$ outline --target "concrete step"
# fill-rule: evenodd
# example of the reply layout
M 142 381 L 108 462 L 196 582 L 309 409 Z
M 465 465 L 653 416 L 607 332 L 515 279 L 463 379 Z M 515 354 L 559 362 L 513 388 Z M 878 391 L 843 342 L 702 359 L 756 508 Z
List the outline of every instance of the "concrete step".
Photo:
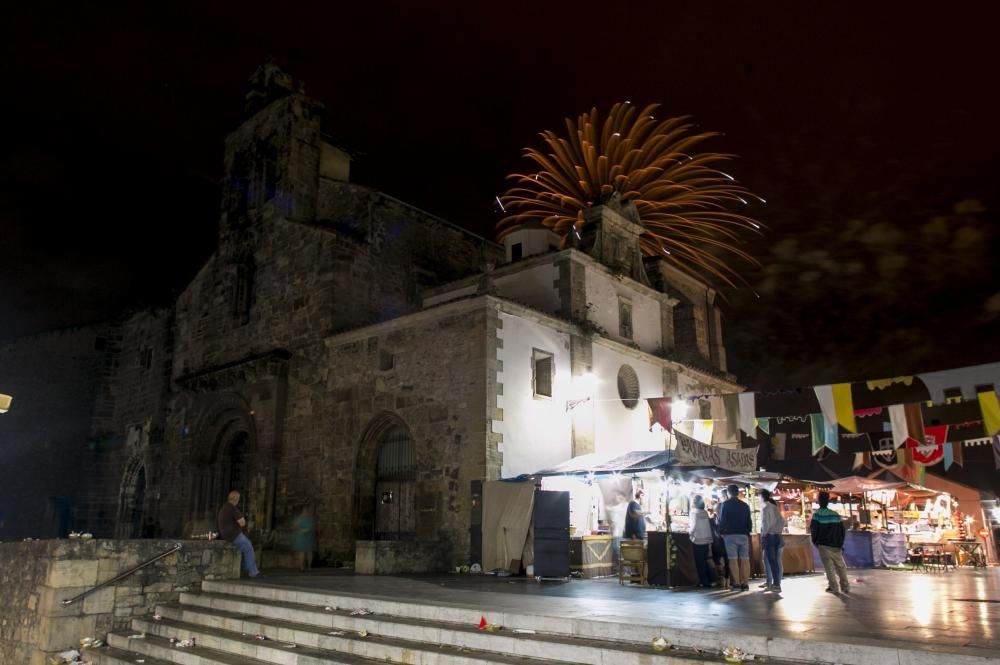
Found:
M 990 650 L 970 647 L 953 648 L 923 643 L 854 638 L 849 641 L 769 635 L 758 632 L 738 633 L 738 627 L 722 626 L 710 622 L 694 627 L 681 616 L 676 626 L 654 621 L 616 621 L 605 618 L 584 618 L 547 613 L 542 609 L 531 611 L 490 611 L 460 603 L 446 605 L 351 593 L 313 590 L 267 584 L 266 580 L 259 582 L 222 581 L 204 581 L 201 587 L 205 593 L 242 598 L 247 604 L 238 611 L 266 616 L 257 606 L 282 603 L 321 609 L 326 606 L 352 609 L 362 607 L 372 610 L 376 621 L 391 616 L 393 621 L 416 620 L 449 625 L 474 626 L 484 614 L 489 622 L 510 629 L 529 629 L 548 636 L 619 643 L 649 652 L 650 640 L 659 634 L 671 645 L 705 653 L 719 654 L 724 648 L 735 645 L 760 659 L 765 658 L 769 661 L 836 663 L 843 665 L 930 665 L 938 660 L 954 665 L 998 665 L 1000 661 Z M 294 615 L 297 621 L 315 621 L 314 616 Z
M 196 638 L 198 646 L 234 654 L 244 654 L 269 663 L 287 665 L 341 663 L 345 655 L 357 656 L 381 663 L 404 663 L 408 665 L 472 665 L 476 663 L 503 665 L 555 665 L 555 661 L 538 660 L 503 654 L 497 654 L 430 643 L 413 642 L 380 635 L 360 636 L 356 634 L 330 635 L 319 629 L 286 622 L 270 622 L 268 640 L 255 640 L 255 633 L 234 629 L 238 622 L 250 621 L 245 625 L 252 630 L 257 624 L 253 617 L 223 616 L 223 621 L 230 628 L 217 628 L 174 619 L 165 616 L 159 621 L 143 618 L 133 619 L 133 629 L 168 639 L 174 637 L 180 639 Z
M 95 665 L 135 665 L 141 660 L 145 662 L 140 665 L 268 665 L 292 663 L 298 665 L 386 665 L 384 661 L 379 662 L 351 654 L 337 654 L 332 657 L 318 656 L 314 650 L 304 649 L 281 660 L 263 660 L 250 655 L 250 649 L 246 648 L 241 654 L 208 648 L 201 645 L 183 648 L 172 645 L 167 637 L 149 634 L 144 638 L 130 638 L 123 634 L 109 634 L 109 647 L 88 650 L 87 655 L 93 658 Z
M 232 595 L 187 593 L 182 595 L 180 606 L 165 605 L 158 608 L 162 615 L 176 620 L 229 630 L 277 636 L 290 641 L 312 644 L 312 633 L 319 630 L 321 635 L 334 630 L 345 631 L 351 634 L 364 630 L 373 635 L 385 636 L 415 644 L 428 643 L 450 647 L 584 665 L 600 665 L 611 662 L 627 665 L 631 663 L 660 662 L 664 655 L 651 649 L 651 642 L 639 645 L 604 640 L 584 639 L 540 633 L 518 633 L 505 629 L 498 632 L 482 631 L 476 626 L 381 615 L 351 616 L 350 609 L 327 611 L 316 606 L 276 601 L 263 602 Z
M 172 665 L 172 662 L 125 649 L 108 646 L 102 647 L 85 649 L 84 660 L 89 661 L 96 665 L 136 665 L 137 661 L 142 660 L 144 665 Z

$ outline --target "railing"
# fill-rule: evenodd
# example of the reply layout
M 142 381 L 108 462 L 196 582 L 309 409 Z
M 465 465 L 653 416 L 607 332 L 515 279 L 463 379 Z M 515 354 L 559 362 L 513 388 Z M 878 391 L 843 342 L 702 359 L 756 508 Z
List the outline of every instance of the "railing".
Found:
M 120 574 L 113 578 L 99 584 L 71 598 L 61 601 L 61 605 L 70 605 L 109 585 L 113 584 L 130 576 L 142 569 L 161 559 L 182 549 L 182 543 L 176 543 L 174 547 Z

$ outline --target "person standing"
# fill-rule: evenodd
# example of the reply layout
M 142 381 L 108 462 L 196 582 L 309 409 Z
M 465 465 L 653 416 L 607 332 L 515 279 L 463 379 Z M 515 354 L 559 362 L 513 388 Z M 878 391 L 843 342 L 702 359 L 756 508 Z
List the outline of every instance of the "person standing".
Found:
M 731 485 L 726 489 L 729 497 L 720 507 L 719 516 L 719 531 L 725 543 L 729 564 L 732 588 L 735 592 L 749 590 L 750 565 L 749 556 L 749 544 L 752 527 L 751 511 L 748 505 L 739 499 L 739 486 Z
M 763 550 L 766 580 L 763 589 L 781 593 L 781 583 L 783 575 L 782 554 L 784 546 L 782 532 L 785 526 L 785 521 L 769 490 L 763 488 L 760 492 L 761 510 L 761 526 L 760 530 Z
M 846 566 L 843 555 L 843 548 L 845 537 L 845 530 L 840 516 L 828 508 L 829 496 L 828 492 L 820 492 L 818 496 L 819 509 L 814 512 L 810 524 L 811 541 L 817 548 L 827 576 L 828 582 L 827 592 L 836 594 L 838 589 L 838 577 L 840 591 L 846 595 L 850 594 L 850 585 Z
M 293 523 L 293 535 L 291 545 L 293 550 L 298 553 L 300 570 L 311 570 L 313 557 L 315 549 L 315 537 L 316 525 L 310 505 L 305 505 Z
M 709 562 L 710 550 L 713 540 L 713 531 L 710 517 L 706 510 L 703 498 L 699 495 L 694 497 L 689 530 L 690 539 L 692 543 L 696 569 L 699 580 L 699 586 L 703 588 L 710 588 L 715 584 L 716 580 Z
M 237 507 L 240 500 L 240 493 L 234 490 L 229 492 L 226 503 L 220 510 L 218 516 L 218 522 L 220 537 L 231 542 L 240 550 L 242 557 L 242 568 L 250 578 L 254 578 L 260 575 L 256 565 L 253 545 L 243 530 L 246 526 L 246 519 Z
M 720 505 L 720 500 L 714 497 L 709 515 L 711 519 L 711 524 L 713 535 L 713 541 L 711 550 L 713 562 L 717 576 L 719 580 L 721 589 L 730 589 L 730 583 L 729 562 L 724 541 L 718 530 L 718 520 Z
M 639 489 L 635 493 L 633 501 L 629 502 L 626 512 L 625 528 L 623 534 L 624 539 L 644 540 L 646 536 L 645 514 L 642 510 L 641 501 L 644 495 L 643 489 Z

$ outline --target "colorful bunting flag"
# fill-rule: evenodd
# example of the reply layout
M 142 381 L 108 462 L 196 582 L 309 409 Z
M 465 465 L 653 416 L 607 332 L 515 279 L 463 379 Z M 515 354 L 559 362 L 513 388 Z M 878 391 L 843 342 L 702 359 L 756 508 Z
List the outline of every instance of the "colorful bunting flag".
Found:
M 1000 432 L 1000 403 L 995 389 L 978 393 L 978 400 L 983 417 L 985 433 L 989 436 L 992 437 Z
M 954 454 L 955 444 L 951 442 L 946 442 L 943 447 L 943 456 L 944 470 L 947 471 L 951 467 L 954 462 Z
M 651 432 L 654 425 L 658 424 L 664 429 L 671 432 L 673 431 L 672 416 L 672 398 L 667 397 L 661 398 L 647 398 L 647 404 L 649 419 L 649 428 Z
M 757 425 L 761 431 L 770 434 L 770 424 L 771 418 L 767 417 L 756 418 L 757 422 Z
M 992 447 L 994 455 L 995 465 L 995 470 L 1000 471 L 1000 434 L 998 434 L 993 436 L 992 441 Z
M 889 408 L 889 413 L 893 443 L 896 449 L 903 447 L 908 437 L 908 433 L 906 421 L 906 414 L 903 405 L 891 405 Z
M 836 414 L 836 422 L 850 432 L 857 432 L 857 427 L 855 422 L 853 405 L 852 388 L 850 383 L 841 383 L 832 385 L 832 391 Z
M 755 393 L 751 392 L 738 394 L 738 403 L 740 428 L 746 435 L 752 439 L 756 439 Z

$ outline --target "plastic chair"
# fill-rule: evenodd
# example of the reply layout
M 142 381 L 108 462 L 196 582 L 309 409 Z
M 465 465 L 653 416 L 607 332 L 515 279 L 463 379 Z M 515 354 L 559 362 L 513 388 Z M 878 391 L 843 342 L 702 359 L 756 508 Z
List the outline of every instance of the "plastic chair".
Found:
M 619 585 L 625 585 L 626 579 L 630 583 L 637 582 L 644 586 L 647 584 L 646 569 L 646 553 L 644 542 L 640 540 L 624 540 L 620 542 L 619 561 Z

